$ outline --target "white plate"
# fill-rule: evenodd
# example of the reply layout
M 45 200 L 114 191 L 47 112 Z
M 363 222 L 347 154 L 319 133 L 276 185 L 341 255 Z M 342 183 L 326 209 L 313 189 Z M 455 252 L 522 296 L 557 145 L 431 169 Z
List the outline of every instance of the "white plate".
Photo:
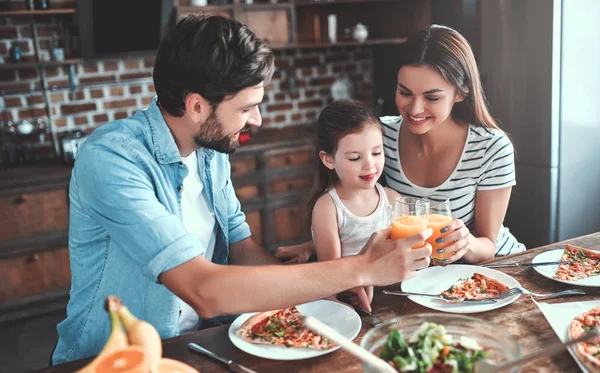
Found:
M 562 303 L 550 303 L 536 302 L 539 308 L 556 334 L 563 343 L 570 339 L 568 331 L 571 321 L 577 316 L 595 307 L 600 307 L 600 300 L 595 300 L 593 301 L 574 302 Z M 571 346 L 570 345 L 569 351 L 584 373 L 589 373 L 589 372 L 578 359 Z
M 543 266 L 533 267 L 539 274 L 552 280 L 567 284 L 580 286 L 595 287 L 600 287 L 600 276 L 596 276 L 570 281 L 557 279 L 553 277 L 557 272 L 559 265 L 549 265 Z M 547 251 L 539 254 L 533 258 L 532 263 L 556 261 L 560 261 L 564 252 L 563 248 L 555 250 Z
M 305 316 L 313 316 L 340 333 L 345 337 L 352 340 L 357 336 L 362 327 L 362 323 L 358 314 L 350 307 L 337 302 L 326 300 L 319 300 L 303 304 L 297 306 L 298 311 Z M 231 341 L 234 345 L 243 351 L 256 356 L 269 359 L 282 360 L 297 360 L 311 358 L 330 353 L 340 348 L 340 345 L 328 350 L 315 350 L 307 348 L 290 348 L 278 346 L 264 345 L 250 343 L 238 337 L 235 333 L 237 330 L 245 321 L 257 313 L 248 313 L 240 316 L 231 324 L 228 334 Z
M 429 267 L 417 272 L 417 276 L 415 278 L 402 282 L 401 287 L 402 291 L 409 292 L 415 292 L 431 294 L 439 294 L 447 289 L 451 286 L 470 278 L 475 273 L 479 273 L 494 279 L 501 281 L 511 288 L 520 286 L 519 282 L 512 277 L 502 272 L 492 269 L 483 267 L 468 265 L 450 265 L 445 267 L 437 266 Z M 469 314 L 489 311 L 500 308 L 512 303 L 518 299 L 520 294 L 504 299 L 492 304 L 463 303 L 457 304 L 449 304 L 437 299 L 417 296 L 409 296 L 411 300 L 425 307 L 444 312 Z

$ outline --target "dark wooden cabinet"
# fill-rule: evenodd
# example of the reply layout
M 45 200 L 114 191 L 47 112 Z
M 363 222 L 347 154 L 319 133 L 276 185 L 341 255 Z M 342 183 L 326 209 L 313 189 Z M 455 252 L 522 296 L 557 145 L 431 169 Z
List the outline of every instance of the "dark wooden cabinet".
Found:
M 66 303 L 71 280 L 68 246 L 68 228 L 69 222 L 68 207 L 68 187 L 70 167 L 51 165 L 35 167 L 31 166 L 7 170 L 0 173 L 0 271 L 2 278 L 0 285 L 0 322 L 18 319 L 63 309 Z
M 21 256 L 5 258 L 0 260 L 0 269 L 3 279 L 0 283 L 0 302 L 33 296 L 38 296 L 47 292 L 59 289 L 68 289 L 70 285 L 71 274 L 70 269 L 68 248 L 64 247 L 59 249 L 34 253 Z
M 283 194 L 296 191 L 309 191 L 312 186 L 312 181 L 313 181 L 311 176 L 299 176 L 301 177 L 296 177 L 273 180 L 270 184 L 270 189 L 272 194 L 276 195 Z
M 275 150 L 267 152 L 267 168 L 272 169 L 279 169 L 284 167 L 288 167 L 306 165 L 311 162 L 312 154 L 312 148 L 293 149 L 288 148 Z
M 0 196 L 0 241 L 16 239 L 16 238 L 58 231 L 68 231 L 68 214 L 67 205 L 68 196 L 65 188 L 55 190 L 25 193 L 10 194 L 5 196 Z
M 306 225 L 304 215 L 304 204 L 298 205 L 294 204 L 291 206 L 275 208 L 273 215 L 275 220 L 275 236 L 277 241 L 284 242 L 291 242 L 300 239 L 306 239 L 307 237 Z
M 230 157 L 233 183 L 255 240 L 273 253 L 278 247 L 303 242 L 310 238 L 305 212 L 305 207 L 311 191 L 315 157 L 315 150 L 311 131 L 306 129 L 295 135 L 283 136 L 274 141 L 243 147 Z

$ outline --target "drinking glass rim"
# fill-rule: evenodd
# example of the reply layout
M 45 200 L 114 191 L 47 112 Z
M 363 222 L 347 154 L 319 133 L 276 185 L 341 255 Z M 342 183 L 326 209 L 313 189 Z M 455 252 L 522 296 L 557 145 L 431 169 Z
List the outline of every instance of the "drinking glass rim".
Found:
M 429 207 L 431 208 L 435 208 L 445 203 L 450 203 L 450 199 L 449 198 L 442 195 L 434 195 L 436 194 L 425 197 L 421 199 L 429 203 Z M 438 199 L 443 199 L 442 201 L 438 200 Z M 437 198 L 436 199 L 432 199 L 435 198 Z
M 405 205 L 412 205 L 425 204 L 428 208 L 432 207 L 430 205 L 430 201 L 426 200 L 422 198 L 410 197 L 397 197 L 394 201 L 394 203 L 401 203 Z M 409 200 L 413 202 L 409 202 L 406 200 Z

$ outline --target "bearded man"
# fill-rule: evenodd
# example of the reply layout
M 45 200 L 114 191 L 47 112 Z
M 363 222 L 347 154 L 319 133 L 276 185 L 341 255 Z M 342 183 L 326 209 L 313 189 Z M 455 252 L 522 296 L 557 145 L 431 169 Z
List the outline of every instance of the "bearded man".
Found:
M 180 21 L 161 44 L 155 60 L 153 76 L 157 97 L 146 109 L 138 111 L 130 117 L 108 123 L 96 129 L 79 150 L 71 178 L 69 244 L 72 280 L 66 319 L 58 325 L 59 340 L 53 355 L 53 365 L 98 354 L 109 335 L 109 325 L 103 302 L 108 295 L 117 295 L 136 316 L 153 324 L 163 339 L 199 329 L 206 320 L 220 321 L 217 317 L 287 307 L 326 297 L 359 286 L 392 284 L 414 276 L 415 270 L 429 265 L 430 246 L 415 250 L 410 249 L 431 234 L 429 229 L 405 240 L 388 242 L 389 230 L 376 233 L 358 256 L 327 262 L 283 266 L 269 253 L 253 241 L 231 181 L 228 155 L 239 146 L 238 137 L 243 130 L 261 125 L 259 107 L 274 70 L 273 52 L 243 24 L 220 16 L 188 16 Z

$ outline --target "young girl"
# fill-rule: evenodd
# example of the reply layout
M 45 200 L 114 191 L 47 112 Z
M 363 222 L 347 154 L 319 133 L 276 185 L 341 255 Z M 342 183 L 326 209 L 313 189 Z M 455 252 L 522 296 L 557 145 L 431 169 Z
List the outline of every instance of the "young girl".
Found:
M 499 127 L 488 111 L 473 53 L 466 39 L 454 30 L 443 26 L 431 25 L 407 41 L 397 77 L 396 104 L 401 116 L 381 118 L 384 126 L 385 162 L 384 177 L 388 186 L 407 196 L 426 197 L 435 194 L 449 198 L 454 220 L 441 230 L 442 236 L 435 242 L 446 246 L 440 249 L 450 256 L 442 265 L 461 259 L 468 262 L 478 262 L 499 255 L 511 254 L 525 249 L 503 225 L 512 187 L 516 184 L 513 147 L 509 138 Z
M 317 150 L 320 161 L 316 170 L 313 193 L 308 205 L 309 214 L 315 249 L 319 261 L 325 261 L 358 254 L 372 234 L 389 226 L 390 222 L 389 202 L 400 196 L 397 192 L 381 186 L 378 182 L 384 168 L 383 137 L 383 129 L 377 117 L 372 110 L 360 102 L 348 100 L 338 100 L 327 105 L 319 116 L 317 126 Z M 372 288 L 353 290 L 360 299 L 366 294 L 370 302 L 372 298 Z

